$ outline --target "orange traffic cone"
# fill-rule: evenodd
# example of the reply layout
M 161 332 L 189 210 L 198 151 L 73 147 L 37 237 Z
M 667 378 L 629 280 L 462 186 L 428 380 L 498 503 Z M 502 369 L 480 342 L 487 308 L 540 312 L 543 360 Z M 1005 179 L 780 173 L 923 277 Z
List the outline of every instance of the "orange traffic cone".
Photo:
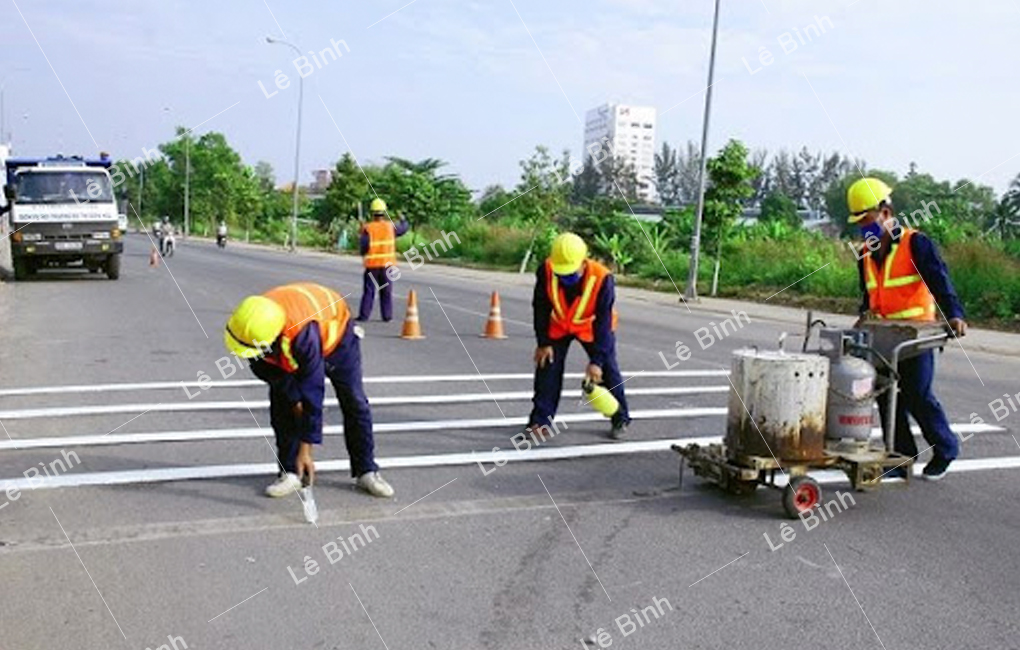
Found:
M 150 267 L 157 267 L 159 264 L 160 257 L 155 247 L 153 247 L 150 252 L 150 260 L 149 258 Z
M 415 292 L 412 288 L 408 294 L 407 309 L 402 331 L 401 338 L 411 340 L 424 339 L 419 320 L 417 297 Z
M 501 313 L 500 300 L 498 292 L 494 291 L 491 296 L 489 317 L 486 323 L 484 331 L 481 336 L 484 338 L 501 339 L 507 338 L 504 330 L 503 321 Z

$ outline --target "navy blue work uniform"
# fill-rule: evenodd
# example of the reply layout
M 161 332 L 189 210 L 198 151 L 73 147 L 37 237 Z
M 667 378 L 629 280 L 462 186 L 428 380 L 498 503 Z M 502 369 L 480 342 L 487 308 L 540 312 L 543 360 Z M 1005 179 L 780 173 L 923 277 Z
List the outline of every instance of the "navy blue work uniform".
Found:
M 529 417 L 529 427 L 549 426 L 556 413 L 561 395 L 567 353 L 574 336 L 552 339 L 549 334 L 553 307 L 548 294 L 545 267 L 541 264 L 537 272 L 532 304 L 533 310 L 533 323 L 538 347 L 553 347 L 553 359 L 546 366 L 535 368 L 533 408 Z M 624 381 L 616 357 L 616 340 L 613 328 L 613 309 L 615 301 L 615 285 L 612 275 L 606 277 L 597 296 L 595 310 L 594 341 L 590 343 L 581 342 L 589 358 L 590 363 L 600 366 L 603 372 L 603 383 L 620 404 L 619 410 L 613 417 L 613 424 L 630 423 L 630 418 L 623 386 Z M 573 303 L 580 295 L 584 284 L 580 281 L 570 285 L 561 284 L 567 303 Z
M 896 434 L 894 444 L 896 453 L 915 458 L 919 452 L 908 420 L 908 413 L 918 423 L 924 438 L 936 454 L 947 460 L 954 460 L 959 454 L 959 440 L 952 430 L 943 408 L 933 391 L 935 368 L 935 350 L 929 350 L 916 357 L 899 362 L 900 379 L 896 413 Z M 949 277 L 948 271 L 933 242 L 920 232 L 914 231 L 910 238 L 910 248 L 917 271 L 947 319 L 964 318 L 963 308 Z M 858 261 L 860 285 L 863 298 L 860 311 L 863 315 L 869 308 L 868 293 L 866 289 L 863 261 Z M 884 247 L 870 253 L 878 267 L 882 269 L 888 249 Z M 885 430 L 890 425 L 886 421 L 887 393 L 879 397 L 880 414 Z M 898 229 L 893 235 L 895 241 L 900 235 Z
M 377 286 L 380 294 L 380 309 L 382 320 L 387 322 L 392 320 L 393 315 L 392 294 L 394 282 L 386 276 L 387 266 L 374 266 L 365 268 L 363 276 L 363 291 L 357 321 L 369 321 L 374 305 Z M 363 256 L 370 256 L 371 238 L 369 232 L 362 232 L 360 239 L 360 251 Z M 407 232 L 409 228 L 409 221 L 403 220 L 393 224 L 393 238 L 398 238 Z M 395 242 L 392 246 L 395 251 Z
M 319 325 L 311 320 L 293 340 L 291 352 L 298 365 L 297 372 L 289 373 L 261 359 L 252 360 L 250 364 L 254 374 L 270 385 L 271 423 L 275 433 L 280 463 L 286 472 L 296 473 L 296 460 L 301 442 L 321 444 L 325 393 L 325 378 L 329 379 L 335 390 L 343 416 L 344 438 L 351 465 L 352 477 L 379 470 L 375 460 L 371 410 L 363 387 L 360 342 L 354 331 L 354 324 L 349 322 L 340 342 L 328 357 L 323 358 Z M 304 406 L 301 418 L 294 417 L 292 406 L 299 402 Z

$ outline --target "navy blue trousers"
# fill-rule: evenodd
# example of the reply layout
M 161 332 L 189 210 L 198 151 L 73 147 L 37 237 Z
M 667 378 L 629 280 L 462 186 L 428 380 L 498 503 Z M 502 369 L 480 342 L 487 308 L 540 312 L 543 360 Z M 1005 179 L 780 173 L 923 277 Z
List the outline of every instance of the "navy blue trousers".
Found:
M 363 280 L 363 293 L 360 305 L 358 320 L 365 321 L 369 320 L 374 306 L 376 287 L 379 286 L 381 316 L 384 321 L 390 321 L 392 317 L 392 300 L 393 282 L 386 278 L 386 268 L 365 269 Z
M 949 423 L 944 411 L 933 390 L 935 363 L 934 350 L 899 363 L 900 382 L 896 413 L 896 432 L 894 446 L 896 452 L 909 457 L 917 456 L 918 452 L 908 419 L 908 414 L 917 422 L 927 443 L 933 446 L 935 453 L 948 460 L 954 460 L 959 454 L 959 442 Z M 887 393 L 878 398 L 884 430 L 889 427 L 886 421 Z
M 549 426 L 556 413 L 561 395 L 566 354 L 574 337 L 567 337 L 553 342 L 552 346 L 554 351 L 553 360 L 543 368 L 535 368 L 533 408 L 529 418 L 529 426 Z M 607 387 L 620 404 L 620 409 L 613 418 L 614 423 L 619 422 L 628 423 L 630 419 L 623 386 L 624 381 L 617 362 L 614 339 L 610 341 L 606 362 L 602 367 L 603 373 L 602 384 Z M 592 344 L 581 342 L 590 359 Z
M 345 445 L 351 462 L 351 473 L 354 478 L 379 469 L 374 459 L 374 447 L 372 415 L 363 386 L 360 341 L 353 331 L 353 326 L 348 326 L 347 331 L 335 351 L 325 359 L 325 373 L 337 395 L 343 419 Z M 278 393 L 270 388 L 271 423 L 276 436 L 280 463 L 287 472 L 296 473 L 296 459 L 300 444 L 302 428 L 293 416 L 289 399 L 282 392 Z

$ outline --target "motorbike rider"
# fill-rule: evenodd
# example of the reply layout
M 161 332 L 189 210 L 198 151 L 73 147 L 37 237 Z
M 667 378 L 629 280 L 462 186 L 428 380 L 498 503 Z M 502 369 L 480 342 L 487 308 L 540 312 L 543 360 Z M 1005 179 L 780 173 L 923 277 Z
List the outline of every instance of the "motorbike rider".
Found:
M 164 215 L 162 221 L 160 233 L 160 250 L 163 255 L 167 254 L 174 241 L 174 226 L 170 223 L 169 216 Z
M 217 231 L 217 244 L 222 247 L 225 246 L 227 235 L 227 227 L 225 221 L 221 220 L 218 226 Z

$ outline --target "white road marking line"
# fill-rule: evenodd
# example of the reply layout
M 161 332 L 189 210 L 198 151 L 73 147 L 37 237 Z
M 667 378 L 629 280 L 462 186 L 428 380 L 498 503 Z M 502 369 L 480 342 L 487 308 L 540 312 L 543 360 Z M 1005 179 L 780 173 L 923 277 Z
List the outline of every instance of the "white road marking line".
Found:
M 262 437 L 262 431 L 254 428 L 216 429 L 123 434 L 114 436 L 94 435 L 15 439 L 14 441 L 0 441 L 0 450 L 13 449 L 21 450 L 70 446 L 74 447 L 165 442 L 187 442 L 242 439 Z M 415 432 L 460 429 L 484 429 L 517 427 L 527 424 L 527 417 L 498 418 L 410 421 L 374 424 L 374 433 Z M 703 417 L 725 415 L 726 408 L 655 409 L 631 411 L 632 420 Z M 557 415 L 557 420 L 572 423 L 606 421 L 605 417 L 597 412 Z M 324 426 L 323 435 L 338 435 L 343 433 L 343 425 Z
M 111 437 L 104 435 L 85 435 L 54 437 L 28 438 L 5 441 L 0 440 L 0 451 L 71 447 L 102 446 L 128 444 L 218 441 L 257 438 L 262 435 L 261 430 L 249 428 L 236 428 L 125 434 Z M 505 420 L 495 418 L 428 421 L 410 421 L 374 424 L 375 433 L 403 433 L 445 430 L 508 428 L 526 424 L 526 417 L 512 417 Z M 726 409 L 721 407 L 710 408 L 634 410 L 630 414 L 633 419 L 642 420 L 708 417 L 726 415 Z M 951 426 L 957 434 L 1001 432 L 1003 428 L 985 424 L 960 423 Z M 573 423 L 602 421 L 605 417 L 595 413 L 557 415 L 557 420 Z M 324 426 L 323 435 L 341 435 L 344 429 L 341 425 Z M 873 428 L 872 439 L 880 439 L 882 435 L 880 429 Z M 915 424 L 911 429 L 915 436 L 920 435 L 920 429 Z
M 721 436 L 688 438 L 537 448 L 522 452 L 514 450 L 391 457 L 376 460 L 382 470 L 413 469 L 458 466 L 468 466 L 476 462 L 492 464 L 497 461 L 520 462 L 536 462 L 568 460 L 669 451 L 673 444 L 690 444 L 707 445 L 721 442 Z M 69 473 L 57 476 L 9 479 L 0 481 L 0 492 L 15 487 L 22 491 L 88 486 L 103 486 L 276 475 L 279 467 L 273 463 L 258 463 L 164 468 L 83 473 Z M 952 473 L 997 470 L 1020 469 L 1020 456 L 1009 456 L 953 461 Z M 350 461 L 345 459 L 316 461 L 316 473 L 337 472 L 350 473 Z M 821 484 L 848 483 L 843 472 L 827 470 L 809 474 Z M 782 477 L 777 477 L 777 485 L 783 487 Z M 915 474 L 920 474 L 921 468 L 915 466 Z
M 160 381 L 158 382 L 124 383 L 32 387 L 17 387 L 0 389 L 0 397 L 5 397 L 52 394 L 178 389 L 183 387 L 194 388 L 199 387 L 199 381 Z M 365 377 L 362 383 L 403 384 L 450 382 L 463 382 L 507 380 L 533 380 L 533 373 L 491 373 L 486 374 L 410 375 Z M 698 370 L 668 371 L 656 370 L 654 371 L 622 371 L 622 375 L 641 374 L 646 377 L 690 378 L 697 377 L 717 377 L 728 376 L 729 372 L 725 370 Z M 265 386 L 265 383 L 257 379 L 245 380 L 214 380 L 207 384 L 211 388 L 236 388 Z M 584 377 L 584 373 L 565 373 L 565 379 L 580 379 Z
M 151 412 L 186 412 L 240 410 L 269 407 L 269 400 L 249 401 L 236 401 L 119 404 L 115 405 L 95 405 L 64 407 L 53 407 L 0 411 L 0 420 L 14 420 L 132 413 L 140 411 Z M 530 401 L 534 393 L 530 390 L 498 393 L 449 395 L 422 395 L 379 397 L 369 397 L 369 404 L 374 407 L 400 405 L 427 404 L 458 404 L 490 401 L 496 399 L 507 401 Z M 627 392 L 628 396 L 696 395 L 727 392 L 729 388 L 725 386 L 635 388 Z M 582 397 L 581 389 L 563 391 L 563 397 Z M 327 408 L 339 408 L 335 400 L 327 400 Z

